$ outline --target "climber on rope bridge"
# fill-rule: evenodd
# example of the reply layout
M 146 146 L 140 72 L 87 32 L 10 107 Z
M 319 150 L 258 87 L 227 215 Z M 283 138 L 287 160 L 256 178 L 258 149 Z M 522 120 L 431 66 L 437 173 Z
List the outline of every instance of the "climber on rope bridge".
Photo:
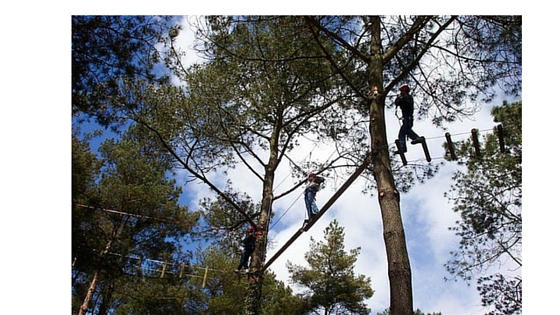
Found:
M 400 87 L 400 94 L 398 94 L 395 103 L 396 107 L 400 107 L 401 109 L 403 122 L 398 135 L 398 142 L 396 141 L 398 145 L 398 150 L 394 153 L 398 154 L 402 154 L 407 152 L 406 141 L 406 137 L 412 140 L 410 144 L 415 144 L 424 142 L 426 138 L 418 136 L 412 129 L 413 125 L 413 111 L 414 113 L 413 99 L 410 93 L 410 89 L 408 85 L 404 85 Z
M 318 176 L 314 173 L 310 173 L 308 177 L 308 183 L 305 189 L 304 195 L 305 201 L 308 217 L 305 221 L 306 224 L 312 217 L 318 213 L 318 208 L 315 202 L 316 196 L 317 191 L 321 189 L 321 185 L 324 181 L 324 177 Z
M 255 244 L 257 233 L 255 233 L 255 229 L 253 226 L 249 226 L 242 241 L 243 252 L 238 266 L 234 273 L 240 273 L 243 267 L 245 274 L 249 268 L 249 260 L 255 248 Z

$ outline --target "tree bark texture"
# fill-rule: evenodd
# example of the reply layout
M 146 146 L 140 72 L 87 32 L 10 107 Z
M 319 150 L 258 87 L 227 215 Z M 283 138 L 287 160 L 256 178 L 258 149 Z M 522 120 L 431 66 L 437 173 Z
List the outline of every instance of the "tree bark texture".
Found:
M 245 315 L 260 315 L 262 291 L 262 284 L 264 277 L 264 273 L 263 269 L 266 255 L 268 232 L 272 212 L 273 194 L 274 177 L 277 166 L 279 162 L 279 152 L 278 148 L 279 130 L 280 122 L 278 122 L 276 127 L 270 140 L 270 151 L 269 160 L 265 168 L 265 173 L 263 187 L 261 210 L 256 230 L 257 234 L 255 245 L 255 249 L 252 256 L 248 278 L 248 288 L 245 303 Z
M 371 57 L 369 71 L 371 90 L 375 87 L 379 90 L 380 94 L 372 97 L 370 104 L 370 129 L 373 169 L 378 191 L 378 198 L 382 217 L 383 229 L 388 265 L 388 272 L 390 287 L 390 314 L 407 315 L 413 315 L 412 282 L 411 269 L 407 251 L 405 235 L 401 217 L 399 192 L 397 191 L 390 163 L 389 148 L 386 131 L 385 118 L 385 94 L 383 88 L 383 63 L 381 47 L 381 23 L 379 17 L 372 17 L 372 30 Z

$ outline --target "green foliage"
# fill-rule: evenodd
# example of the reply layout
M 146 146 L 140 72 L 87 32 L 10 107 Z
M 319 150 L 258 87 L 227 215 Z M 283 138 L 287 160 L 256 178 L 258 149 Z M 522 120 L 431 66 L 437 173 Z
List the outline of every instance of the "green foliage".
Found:
M 227 142 L 226 151 L 236 150 L 238 155 L 247 151 L 255 157 L 259 150 L 288 152 L 297 145 L 294 136 L 316 131 L 319 137 L 327 137 L 322 128 L 336 121 L 341 121 L 347 116 L 328 107 L 336 102 L 341 102 L 347 97 L 333 94 L 329 91 L 336 88 L 330 67 L 321 49 L 314 43 L 311 34 L 300 31 L 304 25 L 303 20 L 297 17 L 251 17 L 209 18 L 207 31 L 202 31 L 206 46 L 204 52 L 213 61 L 203 66 L 193 66 L 186 73 L 178 71 L 177 75 L 185 78 L 185 83 L 188 88 L 189 102 L 196 113 L 200 109 L 207 110 L 192 120 L 200 136 L 211 136 L 213 142 L 220 140 Z
M 275 280 L 275 275 L 267 273 L 267 277 L 266 275 L 263 282 L 262 307 L 262 314 L 278 315 L 291 314 L 302 314 L 303 304 L 299 298 L 293 294 L 292 289 L 281 281 Z
M 208 28 L 199 28 L 196 34 L 205 39 L 201 46 L 210 62 L 187 69 L 181 65 L 181 53 L 171 47 L 179 29 L 169 17 L 138 16 L 106 17 L 72 16 L 72 110 L 90 115 L 103 125 L 115 127 L 132 122 L 137 128 L 118 142 L 108 143 L 102 148 L 104 168 L 101 177 L 91 156 L 83 153 L 72 166 L 80 175 L 73 175 L 73 253 L 78 257 L 73 291 L 80 297 L 93 270 L 106 271 L 97 294 L 103 297 L 100 309 L 107 310 L 112 301 L 130 301 L 122 297 L 119 273 L 127 270 L 122 257 L 134 252 L 147 257 L 163 259 L 182 253 L 177 240 L 190 229 L 163 222 L 156 228 L 141 217 L 164 217 L 192 224 L 197 217 L 174 205 L 180 192 L 163 179 L 172 165 L 187 169 L 195 178 L 218 190 L 206 175 L 219 167 L 232 167 L 241 162 L 263 183 L 263 192 L 272 189 L 274 173 L 284 154 L 298 145 L 297 135 L 316 133 L 319 140 L 334 139 L 343 158 L 353 161 L 361 160 L 370 150 L 388 149 L 384 128 L 372 128 L 386 124 L 383 115 L 370 116 L 372 110 L 385 110 L 387 93 L 402 81 L 413 82 L 420 117 L 433 115 L 432 120 L 437 125 L 471 114 L 476 109 L 464 101 L 479 97 L 490 101 L 495 95 L 493 88 L 499 84 L 512 94 L 520 92 L 521 46 L 521 17 L 435 16 L 366 16 L 362 17 L 322 16 L 310 17 L 282 16 L 208 17 Z M 174 305 L 152 301 L 146 296 L 156 293 L 146 289 L 144 299 L 130 294 L 147 307 L 138 313 L 182 312 Z M 490 231 L 489 237 L 499 238 L 500 234 L 491 229 L 493 217 L 478 215 L 469 218 L 475 231 Z M 414 179 L 429 179 L 435 169 L 427 165 L 417 178 L 407 172 L 395 175 L 405 190 Z M 182 88 L 170 86 L 167 72 L 154 72 L 155 67 L 163 62 L 181 80 Z M 125 220 L 97 210 L 101 205 L 139 215 Z M 375 107 L 365 95 L 373 81 L 384 94 Z M 220 296 L 218 305 L 211 307 L 219 313 L 226 309 L 235 314 L 231 300 Z M 230 226 L 238 220 L 220 214 L 211 216 L 209 222 Z M 265 226 L 270 221 L 271 201 L 267 204 L 264 196 L 260 214 Z M 233 203 L 242 202 L 243 197 L 224 191 L 219 202 Z M 100 254 L 108 243 L 120 256 L 101 259 Z M 392 174 L 372 174 L 386 185 L 393 186 Z M 200 297 L 200 305 L 186 305 L 187 310 L 204 308 L 209 302 Z M 269 161 L 261 160 L 261 149 L 268 153 Z M 370 125 L 361 127 L 360 121 L 368 121 Z M 79 202 L 93 208 L 76 207 Z M 494 151 L 489 143 L 485 150 Z M 160 56 L 160 43 L 165 49 Z
M 499 77 L 505 93 L 519 97 L 521 90 L 522 41 L 522 16 L 516 16 L 502 15 L 500 16 L 462 16 L 460 20 L 467 39 L 463 44 L 472 54 L 478 60 L 493 61 L 489 63 L 475 63 L 478 67 L 482 66 L 490 74 L 485 81 L 491 84 L 495 83 Z
M 193 263 L 184 274 L 181 289 L 182 295 L 174 295 L 181 298 L 182 312 L 189 314 L 230 314 L 234 315 L 243 313 L 244 307 L 244 300 L 248 284 L 247 275 L 236 274 L 232 271 L 236 269 L 240 257 L 234 253 L 233 248 L 215 244 L 204 248 L 199 247 L 194 256 Z M 264 277 L 263 284 L 263 298 L 262 302 L 263 313 L 272 315 L 297 314 L 291 310 L 297 310 L 299 306 L 299 300 L 292 294 L 291 289 L 275 279 L 275 275 L 267 272 Z M 139 307 L 144 307 L 149 301 L 143 301 Z
M 72 108 L 74 113 L 84 112 L 95 117 L 99 123 L 105 126 L 117 122 L 118 109 L 107 105 L 107 98 L 118 92 L 118 80 L 125 78 L 140 78 L 151 81 L 166 82 L 167 76 L 154 72 L 154 67 L 164 59 L 159 53 L 158 44 L 166 41 L 166 31 L 173 22 L 172 17 L 166 16 L 91 16 L 73 15 L 72 20 Z
M 374 293 L 370 286 L 371 279 L 362 275 L 355 275 L 353 269 L 359 253 L 359 248 L 353 249 L 347 253 L 344 249 L 344 230 L 334 219 L 324 231 L 324 241 L 315 242 L 311 237 L 311 248 L 304 256 L 309 265 L 308 268 L 295 265 L 288 261 L 287 266 L 292 282 L 307 289 L 300 297 L 306 302 L 306 313 L 322 308 L 328 314 L 342 314 L 341 312 L 356 314 L 369 314 L 369 310 L 363 301 L 370 298 Z
M 495 107 L 492 112 L 496 121 L 502 123 L 504 131 L 505 153 L 500 152 L 497 134 L 487 135 L 481 145 L 481 158 L 474 155 L 471 141 L 460 144 L 459 155 L 470 157 L 462 162 L 466 164 L 466 172 L 459 171 L 452 177 L 455 181 L 448 196 L 455 203 L 454 210 L 460 214 L 461 218 L 452 229 L 461 239 L 458 250 L 452 253 L 455 259 L 445 265 L 452 275 L 468 280 L 479 274 L 484 275 L 487 270 L 493 266 L 507 265 L 522 266 L 522 121 L 521 102 Z M 478 288 L 486 305 L 495 305 L 497 314 L 512 314 L 521 311 L 521 278 L 509 279 L 499 273 L 493 276 L 483 276 L 478 279 Z
M 233 253 L 232 248 L 228 248 L 212 245 L 205 248 L 200 248 L 195 255 L 196 261 L 194 267 L 204 271 L 209 268 L 206 281 L 206 285 L 203 289 L 200 285 L 197 289 L 200 291 L 199 300 L 192 299 L 187 303 L 199 305 L 197 309 L 194 313 L 201 314 L 242 314 L 244 295 L 246 284 L 246 277 L 240 276 L 233 273 L 238 263 L 238 257 Z M 201 284 L 203 279 L 198 280 Z
M 170 277 L 166 278 L 152 277 L 128 277 L 120 279 L 115 285 L 118 289 L 117 299 L 114 303 L 114 315 L 137 314 L 156 314 L 160 315 L 171 314 L 176 314 L 183 315 L 192 314 L 185 305 L 187 301 L 196 296 L 196 294 L 186 288 L 193 285 L 191 280 L 187 278 Z
M 501 274 L 495 274 L 487 277 L 480 277 L 477 281 L 477 288 L 480 292 L 482 297 L 482 305 L 487 306 L 494 306 L 496 309 L 489 314 L 496 315 L 522 314 L 522 281 L 521 277 L 516 277 L 512 278 L 506 277 Z
M 85 260 L 91 262 L 87 269 L 91 269 L 100 263 L 97 256 L 92 252 L 91 248 L 103 248 L 97 237 L 88 237 L 88 235 L 100 235 L 102 226 L 101 222 L 105 220 L 100 213 L 93 211 L 84 211 L 76 206 L 79 204 L 84 204 L 99 207 L 101 203 L 101 198 L 96 188 L 96 181 L 99 175 L 100 163 L 96 157 L 91 151 L 87 142 L 81 142 L 73 133 L 72 138 L 72 252 L 74 257 L 80 257 Z
M 224 198 L 219 196 L 214 200 L 209 198 L 205 198 L 200 201 L 201 213 L 204 220 L 203 224 L 209 227 L 201 232 L 200 236 L 211 242 L 216 242 L 220 244 L 224 247 L 233 247 L 238 246 L 239 240 L 242 239 L 247 226 L 245 218 Z M 230 189 L 226 188 L 225 192 L 228 198 L 232 201 L 245 213 L 249 215 L 253 219 L 257 217 L 260 210 L 260 205 L 255 205 L 249 196 L 245 193 L 235 192 Z
M 87 200 L 92 199 L 95 185 L 95 181 L 98 175 L 100 166 L 95 154 L 92 153 L 87 143 L 80 141 L 75 134 L 72 134 L 72 196 L 76 197 L 75 201 L 83 201 L 87 202 Z
M 178 205 L 181 189 L 176 186 L 174 180 L 167 179 L 166 172 L 169 166 L 165 159 L 160 159 L 136 134 L 133 126 L 118 142 L 112 139 L 107 140 L 100 146 L 100 154 L 97 158 L 90 150 L 88 144 L 74 136 L 72 151 L 74 185 L 72 199 L 72 254 L 74 259 L 73 270 L 73 309 L 83 301 L 89 286 L 93 285 L 96 304 L 91 307 L 100 311 L 118 307 L 127 300 L 147 298 L 133 294 L 147 292 L 142 281 L 129 281 L 128 277 L 136 276 L 144 258 L 167 260 L 171 257 L 178 260 L 187 259 L 181 249 L 187 239 L 183 237 L 188 233 L 198 218 L 198 213 L 190 213 L 186 207 Z M 166 288 L 159 290 L 162 294 L 172 289 L 178 284 L 164 279 L 157 283 Z M 159 275 L 160 271 L 143 274 L 148 277 Z M 100 279 L 97 285 L 92 280 L 95 274 Z

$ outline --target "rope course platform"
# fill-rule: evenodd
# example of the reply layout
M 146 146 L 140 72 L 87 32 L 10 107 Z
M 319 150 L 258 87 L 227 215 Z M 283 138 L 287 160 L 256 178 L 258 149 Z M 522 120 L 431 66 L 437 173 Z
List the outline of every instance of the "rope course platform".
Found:
M 475 151 L 476 157 L 481 157 L 480 143 L 478 138 L 479 130 L 475 128 L 473 128 L 470 133 Z M 445 136 L 451 160 L 458 160 L 455 150 L 455 146 L 451 138 L 452 135 L 446 131 Z M 499 142 L 500 152 L 503 153 L 505 152 L 505 148 L 503 132 L 503 127 L 500 123 L 497 127 L 497 134 Z M 431 162 L 432 159 L 427 145 L 427 138 L 423 138 L 422 140 L 418 142 L 413 144 L 421 143 L 424 153 L 427 162 Z M 405 167 L 408 163 L 405 154 L 401 147 L 398 139 L 394 141 L 398 151 L 397 152 L 400 156 L 402 162 Z M 441 138 L 439 137 L 434 137 L 430 139 Z M 487 130 L 484 131 L 493 130 L 491 129 Z
M 220 272 L 222 273 L 226 271 L 215 269 L 189 266 L 184 263 L 181 264 L 168 261 L 159 261 L 127 256 L 126 258 L 131 261 L 131 265 L 142 271 L 146 275 L 150 275 L 162 278 L 167 274 L 172 274 L 179 277 L 188 276 L 202 279 L 202 287 L 205 287 L 209 271 Z M 313 225 L 323 216 L 338 199 L 363 172 L 371 162 L 371 157 L 369 154 L 350 176 L 322 207 L 317 214 L 307 220 L 302 227 L 298 229 L 288 241 L 268 260 L 259 272 L 262 273 L 268 268 L 304 233 L 310 230 Z M 100 210 L 107 213 L 138 218 L 163 223 L 173 224 L 179 226 L 193 227 L 191 222 L 182 222 L 149 216 L 124 212 L 115 210 L 89 206 L 81 204 L 76 204 L 76 206 L 92 210 Z M 470 132 L 475 153 L 477 157 L 481 156 L 480 144 L 478 139 L 479 129 L 473 128 Z M 457 160 L 454 143 L 451 138 L 451 134 L 448 131 L 444 136 L 448 144 L 447 148 L 450 154 L 451 160 Z M 427 143 L 428 139 L 440 138 L 440 136 L 429 138 L 424 138 L 415 144 L 421 144 L 425 155 L 426 161 L 431 162 L 432 160 Z M 500 123 L 496 129 L 499 142 L 500 152 L 504 153 L 505 149 L 503 128 Z M 398 140 L 394 140 L 403 164 L 407 166 L 407 160 Z M 203 275 L 197 274 L 195 269 L 200 269 L 204 271 Z M 294 189 L 300 186 L 303 182 L 295 186 Z M 290 160 L 297 168 L 297 164 Z M 108 254 L 119 255 L 113 253 Z
M 211 272 L 223 274 L 228 273 L 227 271 L 223 270 L 210 268 L 207 266 L 203 267 L 190 265 L 190 263 L 173 261 L 166 259 L 165 261 L 143 258 L 137 256 L 127 255 L 111 252 L 107 252 L 106 255 L 119 257 L 126 260 L 128 267 L 124 269 L 124 272 L 129 275 L 150 278 L 164 278 L 170 276 L 180 278 L 187 277 L 201 279 L 201 284 L 202 288 L 206 287 L 207 280 L 211 278 L 210 274 Z M 74 257 L 72 264 L 72 268 L 76 263 L 77 257 Z

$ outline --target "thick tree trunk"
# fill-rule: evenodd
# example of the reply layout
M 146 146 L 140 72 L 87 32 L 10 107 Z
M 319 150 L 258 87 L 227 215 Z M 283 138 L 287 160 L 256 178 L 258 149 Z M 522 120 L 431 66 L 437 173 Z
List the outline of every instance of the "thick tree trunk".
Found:
M 270 145 L 270 152 L 268 164 L 266 165 L 263 188 L 261 210 L 256 230 L 257 236 L 255 247 L 251 260 L 250 271 L 248 278 L 248 289 L 245 302 L 245 315 L 256 315 L 260 314 L 262 291 L 262 282 L 264 278 L 264 273 L 261 273 L 266 258 L 267 240 L 268 230 L 272 213 L 273 193 L 274 177 L 278 161 L 278 140 L 279 128 L 277 127 L 271 140 Z
M 372 17 L 372 41 L 371 45 L 372 58 L 370 64 L 370 82 L 372 91 L 376 87 L 380 94 L 372 97 L 370 104 L 370 129 L 373 169 L 374 176 L 378 190 L 378 198 L 382 216 L 383 232 L 386 249 L 388 265 L 388 273 L 390 285 L 390 314 L 413 315 L 412 284 L 411 271 L 406 242 L 400 209 L 400 201 L 399 194 L 396 188 L 390 163 L 389 148 L 387 138 L 385 122 L 385 94 L 383 90 L 383 65 L 381 45 L 381 26 L 379 17 Z
M 248 287 L 245 304 L 245 315 L 256 315 L 260 314 L 262 290 L 262 282 L 264 278 L 264 274 L 260 273 L 263 267 L 266 255 L 266 251 L 268 228 L 272 206 L 272 185 L 268 186 L 268 182 L 272 183 L 274 175 L 273 173 L 265 177 L 265 183 L 263 191 L 263 196 L 261 208 L 261 213 L 256 231 L 258 232 L 254 250 L 251 261 L 248 278 Z

